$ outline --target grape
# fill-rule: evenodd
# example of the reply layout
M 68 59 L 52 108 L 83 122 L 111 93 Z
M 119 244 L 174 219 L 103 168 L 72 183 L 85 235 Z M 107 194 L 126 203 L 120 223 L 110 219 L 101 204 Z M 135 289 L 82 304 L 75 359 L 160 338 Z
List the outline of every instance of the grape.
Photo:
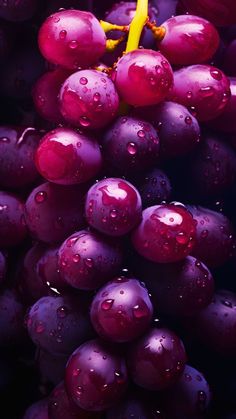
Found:
M 51 296 L 43 297 L 32 306 L 27 317 L 27 326 L 29 335 L 35 344 L 44 350 L 52 354 L 61 355 L 68 355 L 80 344 L 90 337 L 91 333 L 89 320 L 86 311 L 88 308 L 86 304 L 77 296 L 63 295 L 65 296 Z
M 102 163 L 102 159 L 100 149 L 98 144 L 94 139 L 79 132 L 66 128 L 61 127 L 46 134 L 41 141 L 35 155 L 35 160 L 38 170 L 43 177 L 52 182 L 63 185 L 71 185 L 85 182 L 95 176 L 100 171 Z
M 6 274 L 7 268 L 6 257 L 4 253 L 0 251 L 0 284 L 2 284 L 4 282 Z
M 60 274 L 67 283 L 73 287 L 86 290 L 93 290 L 99 287 L 112 278 L 116 274 L 117 274 L 122 263 L 123 257 L 122 251 L 119 243 L 105 237 L 98 233 L 90 231 L 82 230 L 69 237 L 61 246 L 59 250 L 59 264 Z
M 0 0 L 0 17 L 7 20 L 7 21 L 14 22 L 21 22 L 27 20 L 29 20 L 36 12 L 39 6 L 40 2 L 37 0 L 21 0 L 17 1 L 13 0 Z
M 126 390 L 128 381 L 125 361 L 122 357 L 106 347 L 104 343 L 97 339 L 89 341 L 79 347 L 70 357 L 67 364 L 65 376 L 65 383 L 68 394 L 80 408 L 91 411 L 101 411 L 110 407 L 119 400 Z
M 183 371 L 186 359 L 185 349 L 181 340 L 172 331 L 163 328 L 161 329 L 153 328 L 144 336 L 134 343 L 132 345 L 129 351 L 128 362 L 128 370 L 131 375 L 131 377 L 136 384 L 150 390 L 161 390 L 170 386 L 176 382 Z
M 234 184 L 236 177 L 236 153 L 232 148 L 214 136 L 208 136 L 202 143 L 190 163 L 189 173 L 194 190 L 202 196 L 207 198 L 210 196 L 218 196 L 228 189 Z
M 59 355 L 51 354 L 41 349 L 37 349 L 38 357 L 37 355 L 36 363 L 40 376 L 40 382 L 44 385 L 57 385 L 64 377 L 64 373 L 66 365 L 68 358 L 68 356 Z M 51 417 L 50 415 L 50 419 L 52 419 Z
M 87 194 L 85 209 L 87 221 L 93 227 L 102 233 L 114 236 L 121 236 L 126 234 L 134 228 L 141 219 L 141 215 L 142 207 L 140 195 L 136 189 L 131 183 L 119 178 L 107 178 L 96 183 L 90 188 Z
M 223 67 L 222 67 L 225 73 L 229 76 L 236 76 L 236 63 L 235 59 L 236 47 L 236 41 L 234 38 L 226 47 L 223 59 Z
M 217 267 L 225 263 L 233 253 L 235 241 L 235 237 L 233 228 L 228 218 L 222 214 L 200 206 L 189 206 L 188 208 L 197 224 L 196 225 L 196 238 L 195 245 L 192 251 L 193 255 L 198 258 L 209 267 Z
M 148 289 L 151 293 L 153 302 L 158 313 L 174 316 L 188 316 L 196 313 L 209 304 L 213 296 L 214 288 L 214 281 L 211 273 L 207 267 L 201 261 L 191 256 L 189 256 L 182 261 L 170 264 L 159 264 L 141 261 L 138 267 L 138 271 L 144 281 Z M 140 274 L 140 268 L 142 273 Z
M 1 292 L 0 297 L 0 346 L 3 347 L 7 345 L 13 345 L 22 342 L 24 337 L 24 329 L 23 322 L 25 313 L 24 308 L 17 295 L 15 292 L 9 289 L 5 289 L 7 290 Z
M 126 54 L 118 61 L 115 73 L 115 85 L 121 98 L 130 105 L 137 106 L 146 106 L 156 104 L 160 102 L 166 98 L 173 84 L 173 73 L 170 64 L 161 53 L 147 49 L 141 49 L 132 51 Z
M 48 401 L 47 399 L 43 399 L 37 402 L 36 402 L 29 407 L 26 411 L 23 417 L 23 419 L 50 419 L 48 413 Z
M 161 152 L 161 156 L 163 159 L 167 159 L 185 155 L 194 149 L 200 141 L 200 127 L 197 120 L 189 111 L 185 106 L 174 102 L 166 101 L 158 105 L 147 107 L 137 109 L 136 113 L 139 115 L 143 114 L 143 117 L 153 124 L 157 131 L 160 139 Z
M 107 125 L 115 116 L 118 110 L 119 102 L 119 98 L 113 82 L 105 73 L 95 70 L 88 69 L 76 72 L 66 79 L 60 91 L 60 110 L 65 120 L 70 123 L 83 128 L 91 128 L 89 129 L 101 128 Z
M 179 379 L 171 388 L 166 390 L 163 397 L 165 411 L 170 419 L 199 419 L 205 416 L 211 400 L 211 394 L 209 386 L 202 373 L 190 366 L 186 365 L 181 377 Z
M 43 118 L 49 121 L 56 123 L 63 123 L 63 118 L 60 112 L 59 107 L 58 94 L 59 96 L 60 89 L 65 80 L 68 78 L 71 73 L 70 71 L 60 68 L 54 70 L 46 73 L 41 76 L 33 87 L 32 94 L 33 99 L 35 108 L 39 115 Z
M 92 419 L 96 419 L 100 418 L 100 413 L 94 412 L 89 412 L 82 409 L 77 406 L 73 401 L 69 399 L 63 382 L 61 382 L 53 391 L 50 396 L 48 406 L 49 415 L 50 419 Z
M 117 342 L 128 342 L 135 339 L 141 335 L 147 330 L 152 318 L 153 310 L 152 304 L 148 295 L 147 289 L 136 279 L 131 278 L 119 277 L 111 281 L 100 289 L 95 296 L 92 303 L 90 314 L 92 323 L 95 329 L 100 336 L 105 339 Z
M 26 228 L 24 216 L 24 204 L 22 200 L 15 195 L 6 192 L 0 191 L 0 248 L 9 247 L 15 246 L 19 244 L 25 239 L 27 231 Z
M 158 160 L 160 144 L 159 143 L 159 139 L 154 128 L 150 123 L 146 122 L 141 119 L 137 119 L 133 117 L 119 117 L 106 132 L 102 142 L 103 156 L 108 167 L 112 173 L 125 174 L 134 174 L 139 172 L 141 166 L 144 170 L 154 165 Z
M 34 154 L 42 134 L 34 128 L 28 127 L 16 127 L 0 126 L 0 183 L 3 188 L 21 188 L 29 185 L 35 182 L 38 178 L 38 174 L 33 160 Z
M 153 402 L 151 406 L 149 401 L 142 400 L 133 397 L 129 397 L 115 406 L 108 410 L 106 415 L 106 419 L 135 419 L 164 419 L 167 417 L 162 414 L 162 409 L 160 409 L 158 403 L 154 403 Z
M 25 210 L 26 222 L 32 236 L 39 240 L 49 244 L 59 242 L 63 240 L 78 229 L 84 227 L 85 223 L 83 216 L 83 189 L 79 186 L 65 186 L 48 183 L 44 183 L 34 189 L 33 189 L 26 202 Z
M 40 278 L 43 284 L 53 289 L 57 289 L 62 290 L 67 288 L 67 284 L 64 279 L 59 269 L 58 260 L 58 255 L 59 247 L 55 246 L 51 247 L 45 249 L 40 257 L 36 263 L 35 268 L 38 278 Z
M 219 46 L 219 36 L 217 31 L 211 23 L 201 17 L 190 15 L 182 15 L 178 16 L 172 17 L 162 24 L 162 26 L 165 30 L 165 34 L 163 39 L 158 44 L 161 53 L 168 59 L 171 64 L 183 66 L 184 65 L 198 64 L 203 63 L 211 59 Z
M 190 319 L 192 333 L 198 340 L 212 351 L 217 352 L 224 357 L 231 356 L 235 357 L 236 344 L 235 333 L 234 331 L 236 319 L 236 294 L 225 290 L 219 290 L 213 297 L 212 303 L 202 310 L 194 317 Z
M 73 10 L 62 10 L 48 17 L 41 27 L 38 36 L 39 47 L 43 56 L 49 61 L 71 70 L 96 64 L 105 51 L 106 39 L 105 34 L 98 21 L 92 13 L 71 9 Z
M 236 101 L 236 78 L 231 77 L 230 79 L 229 77 L 230 83 L 231 96 L 223 112 L 215 119 L 211 121 L 211 125 L 213 129 L 219 130 L 223 132 L 224 133 L 232 133 L 230 132 L 236 133 L 236 121 L 235 117 Z
M 143 212 L 142 222 L 140 224 L 134 231 L 132 235 L 132 242 L 137 252 L 149 260 L 160 263 L 174 262 L 185 258 L 191 251 L 194 245 L 195 231 L 195 223 L 196 223 L 191 215 L 184 207 L 171 204 L 168 205 L 164 204 L 146 208 Z
M 223 26 L 233 24 L 236 22 L 236 4 L 234 0 L 224 0 L 224 2 L 221 0 L 179 0 L 181 5 L 184 7 L 184 11 L 186 11 L 191 14 L 201 16 L 207 19 L 217 26 Z
M 174 86 L 168 97 L 170 100 L 175 101 L 187 107 L 199 121 L 207 121 L 215 118 L 223 111 L 230 98 L 230 84 L 228 79 L 220 69 L 209 65 L 198 64 L 198 65 L 189 66 L 181 69 L 174 72 Z
M 170 199 L 171 191 L 171 186 L 170 181 L 166 174 L 162 170 L 154 168 L 146 173 L 137 183 L 137 188 L 141 196 L 142 202 L 144 208 L 158 204 L 162 203 L 163 201 L 167 201 Z

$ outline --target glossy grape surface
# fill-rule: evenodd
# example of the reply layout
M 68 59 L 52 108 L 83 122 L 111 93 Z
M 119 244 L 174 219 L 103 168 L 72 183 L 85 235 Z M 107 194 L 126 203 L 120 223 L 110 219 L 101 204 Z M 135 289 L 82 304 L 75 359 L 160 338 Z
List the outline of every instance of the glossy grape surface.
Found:
M 224 133 L 236 133 L 236 122 L 235 118 L 236 102 L 236 77 L 229 77 L 230 85 L 231 96 L 223 112 L 215 119 L 211 121 L 211 125 L 213 129 L 219 130 L 223 132 Z
M 167 201 L 170 199 L 171 193 L 172 188 L 171 187 L 170 181 L 166 174 L 161 170 L 155 168 L 145 173 L 137 183 L 137 188 L 141 196 L 142 202 L 144 208 L 152 206 L 157 204 L 161 204 L 163 201 Z

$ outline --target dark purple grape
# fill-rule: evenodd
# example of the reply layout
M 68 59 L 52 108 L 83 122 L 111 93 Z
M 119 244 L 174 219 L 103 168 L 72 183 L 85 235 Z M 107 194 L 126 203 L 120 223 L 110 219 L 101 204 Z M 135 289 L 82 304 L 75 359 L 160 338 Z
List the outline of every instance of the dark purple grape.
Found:
M 127 103 L 134 106 L 145 106 L 157 104 L 164 100 L 167 96 L 173 84 L 173 73 L 170 65 L 163 55 L 156 51 L 148 49 L 137 49 L 126 54 L 118 61 L 114 77 L 115 81 L 115 85 L 121 98 Z
M 222 67 L 225 73 L 229 76 L 231 76 L 236 77 L 236 62 L 235 58 L 236 50 L 236 39 L 234 39 L 226 46 L 223 58 L 223 63 Z
M 182 341 L 172 331 L 162 328 L 163 329 L 152 328 L 145 336 L 141 338 L 132 345 L 129 351 L 128 360 L 128 371 L 136 384 L 150 390 L 161 390 L 170 386 L 176 382 L 183 371 L 186 360 L 185 350 Z
M 142 204 L 140 196 L 136 188 L 131 183 L 119 178 L 106 178 L 94 184 L 89 190 L 87 194 L 85 209 L 88 223 L 97 230 L 105 234 L 112 236 L 121 236 L 126 234 L 134 228 L 141 219 Z
M 208 384 L 202 373 L 190 366 L 186 365 L 181 377 L 179 379 L 171 388 L 166 390 L 163 395 L 164 405 L 164 409 L 167 414 L 167 417 L 173 419 L 201 419 L 206 415 L 211 399 L 211 392 Z
M 211 273 L 205 265 L 194 257 L 189 256 L 182 261 L 170 264 L 157 264 L 140 261 L 142 275 L 140 272 L 141 277 L 145 282 L 145 284 L 151 293 L 155 308 L 158 313 L 174 316 L 188 316 L 196 313 L 209 304 L 212 298 L 214 290 L 214 281 Z
M 5 280 L 5 279 L 7 268 L 6 255 L 2 252 L 0 250 L 0 286 Z
M 43 242 L 50 243 L 60 242 L 61 241 L 80 228 L 84 227 L 85 223 L 83 216 L 83 189 L 79 186 L 65 186 L 48 183 L 44 183 L 33 190 L 27 199 L 25 207 L 26 218 L 26 222 L 32 236 Z
M 230 98 L 230 84 L 228 79 L 221 70 L 215 67 L 208 65 L 199 64 L 186 67 L 183 68 L 174 72 L 174 86 L 168 97 L 168 99 L 186 106 L 199 121 L 207 121 L 215 118 L 223 111 Z
M 118 112 L 119 102 L 119 97 L 113 82 L 106 73 L 91 69 L 78 71 L 66 79 L 60 91 L 60 110 L 65 120 L 77 127 L 79 126 L 85 129 L 93 129 L 102 128 L 112 121 Z
M 24 337 L 25 333 L 24 328 L 24 319 L 25 311 L 23 305 L 19 300 L 17 294 L 13 291 L 7 289 L 1 293 L 0 298 L 0 346 L 13 345 L 21 342 Z
M 154 168 L 145 174 L 137 183 L 137 188 L 141 196 L 142 202 L 144 208 L 152 206 L 157 204 L 161 204 L 164 201 L 169 201 L 171 194 L 171 186 L 170 181 L 166 174 L 162 170 Z
M 0 17 L 7 20 L 7 21 L 16 22 L 21 22 L 27 20 L 29 20 L 36 12 L 40 4 L 39 0 L 4 0 L 0 0 Z
M 102 150 L 106 165 L 110 170 L 112 174 L 116 173 L 120 175 L 131 175 L 139 173 L 141 168 L 144 170 L 149 168 L 157 163 L 159 155 L 160 142 L 156 131 L 150 123 L 133 117 L 127 116 L 129 117 L 120 117 L 109 127 L 104 136 L 102 142 Z
M 53 290 L 55 289 L 62 290 L 68 287 L 68 285 L 60 271 L 58 261 L 58 255 L 59 247 L 49 247 L 45 249 L 40 257 L 36 263 L 35 267 L 36 273 L 39 279 L 43 282 L 41 283 Z
M 57 68 L 44 74 L 39 78 L 34 86 L 33 85 L 32 95 L 35 107 L 36 110 L 41 117 L 49 121 L 56 123 L 63 123 L 63 118 L 60 112 L 59 107 L 58 94 L 59 96 L 60 89 L 65 80 L 68 78 L 71 73 L 72 72 L 61 68 Z
M 127 388 L 128 381 L 126 364 L 123 358 L 115 353 L 107 347 L 99 339 L 89 341 L 79 347 L 70 357 L 66 368 L 65 379 L 65 383 L 68 394 L 80 408 L 90 411 L 101 411 L 109 408 L 117 402 L 125 392 Z
M 29 185 L 35 182 L 38 178 L 38 174 L 34 162 L 34 154 L 36 150 L 42 134 L 34 128 L 28 127 L 20 127 L 0 126 L 0 185 L 5 188 L 21 188 Z
M 131 396 L 126 399 L 113 407 L 107 411 L 106 415 L 106 419 L 162 419 L 166 419 L 165 415 L 160 407 L 158 402 L 152 404 L 148 399 L 148 401 L 140 399 Z
M 15 195 L 5 192 L 1 191 L 0 194 L 0 248 L 10 247 L 15 246 L 21 243 L 25 239 L 27 231 L 24 216 L 24 204 L 22 200 Z
M 235 235 L 234 230 L 230 221 L 227 217 L 222 214 L 200 206 L 189 206 L 188 208 L 197 224 L 196 225 L 196 236 L 195 245 L 191 253 L 209 267 L 217 267 L 223 264 L 232 256 L 235 246 Z
M 153 124 L 157 131 L 160 139 L 161 153 L 161 157 L 165 159 L 172 158 L 184 155 L 188 153 L 194 149 L 200 141 L 200 127 L 197 120 L 189 111 L 186 107 L 177 103 L 167 101 L 155 106 L 139 108 L 135 112 L 139 115 L 141 115 L 146 119 Z
M 92 323 L 97 333 L 102 337 L 110 341 L 121 342 L 128 342 L 134 340 L 145 332 L 148 328 L 152 319 L 153 309 L 147 290 L 137 279 L 120 277 L 114 279 L 100 289 L 94 297 L 91 307 L 90 315 Z
M 163 204 L 146 208 L 143 212 L 142 221 L 132 233 L 132 241 L 136 250 L 140 255 L 153 262 L 164 263 L 174 262 L 185 258 L 191 251 L 194 245 L 195 233 L 195 222 L 192 216 L 183 206 L 179 206 L 172 204 Z
M 235 78 L 231 77 L 230 79 L 229 77 L 230 83 L 231 96 L 223 112 L 215 119 L 209 122 L 212 124 L 210 125 L 213 129 L 222 131 L 224 133 L 236 133 L 236 120 L 235 116 L 236 108 L 236 76 Z
M 41 141 L 35 155 L 35 162 L 38 170 L 43 177 L 49 181 L 59 184 L 66 185 L 70 185 L 82 183 L 89 180 L 99 173 L 102 165 L 102 158 L 99 145 L 96 140 L 80 132 L 67 128 L 60 127 L 55 130 L 51 131 L 44 136 Z
M 157 21 L 158 25 L 160 25 L 168 19 L 172 17 L 176 14 L 176 5 L 178 0 L 152 0 L 152 4 L 158 9 L 158 16 Z
M 68 359 L 68 355 L 60 355 L 50 354 L 50 353 L 37 348 L 36 350 L 38 354 L 36 361 L 36 365 L 39 372 L 40 378 L 40 383 L 43 385 L 53 385 L 55 386 L 63 380 L 66 364 Z M 51 417 L 50 415 L 50 419 L 52 419 Z
M 214 24 L 218 26 L 223 26 L 227 25 L 234 24 L 236 20 L 236 4 L 234 0 L 225 0 L 222 3 L 222 0 L 179 0 L 180 5 L 184 8 L 180 10 L 194 15 L 201 16 L 207 19 Z
M 31 405 L 26 411 L 23 417 L 23 419 L 50 419 L 49 415 L 48 414 L 48 399 L 45 398 Z
M 71 10 L 62 10 L 48 17 L 41 27 L 39 33 L 38 42 L 39 40 L 39 47 L 42 54 L 48 61 L 71 70 L 89 66 L 95 64 L 105 52 L 106 39 L 105 34 L 97 19 L 92 13 L 73 9 Z
M 218 352 L 222 357 L 235 356 L 236 346 L 235 323 L 236 325 L 236 294 L 225 290 L 218 290 L 211 303 L 205 308 L 199 312 L 196 316 L 191 318 L 187 324 L 189 332 L 203 344 L 209 348 L 214 352 Z
M 162 23 L 162 26 L 165 30 L 164 38 L 157 43 L 161 53 L 169 60 L 172 65 L 184 66 L 185 65 L 198 64 L 206 62 L 212 58 L 219 45 L 219 35 L 215 27 L 208 21 L 200 17 L 191 15 L 181 15 L 173 17 Z
M 79 289 L 90 290 L 98 288 L 118 273 L 123 260 L 123 253 L 119 242 L 114 242 L 112 239 L 105 237 L 98 233 L 90 231 L 82 230 L 69 237 L 60 247 L 59 252 L 58 264 L 62 278 L 71 286 Z
M 61 382 L 52 392 L 49 398 L 48 407 L 49 415 L 50 419 L 96 419 L 100 418 L 100 413 L 96 412 L 89 412 L 82 409 L 76 405 L 73 401 L 69 399 L 63 382 Z
M 77 346 L 85 341 L 91 336 L 90 323 L 89 323 L 87 302 L 85 303 L 81 297 L 65 295 L 52 297 L 51 296 L 43 297 L 32 306 L 27 317 L 27 326 L 29 334 L 34 343 L 42 349 L 52 354 L 61 355 L 69 355 Z
M 207 136 L 198 149 L 190 162 L 189 175 L 190 173 L 191 184 L 194 189 L 199 195 L 207 198 L 210 196 L 217 196 L 221 194 L 234 184 L 236 177 L 236 153 L 229 145 L 219 139 L 215 136 Z

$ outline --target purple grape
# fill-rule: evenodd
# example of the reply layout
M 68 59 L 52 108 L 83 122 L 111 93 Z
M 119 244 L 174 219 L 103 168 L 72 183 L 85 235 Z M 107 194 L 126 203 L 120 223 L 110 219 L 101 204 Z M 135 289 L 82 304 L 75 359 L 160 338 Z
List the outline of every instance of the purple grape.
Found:
M 107 130 L 102 141 L 102 149 L 105 162 L 107 166 L 113 174 L 116 173 L 123 175 L 132 175 L 140 172 L 140 166 L 144 170 L 149 168 L 158 162 L 160 144 L 158 136 L 153 126 L 148 122 L 130 116 L 128 117 L 119 117 Z
M 134 247 L 139 254 L 149 260 L 160 263 L 165 263 L 174 262 L 185 258 L 191 251 L 194 245 L 195 231 L 195 222 L 192 216 L 183 206 L 179 206 L 172 204 L 163 204 L 146 208 L 143 212 L 142 220 L 138 227 L 133 231 L 132 238 L 132 242 Z
M 172 331 L 163 328 L 161 329 L 152 328 L 145 336 L 141 338 L 132 345 L 129 351 L 128 362 L 128 370 L 134 382 L 138 385 L 147 389 L 157 391 L 171 386 L 176 382 L 183 371 L 186 360 L 185 350 L 182 341 Z
M 191 318 L 187 324 L 190 333 L 194 336 L 203 344 L 209 348 L 214 352 L 218 352 L 222 357 L 235 356 L 236 346 L 235 326 L 236 320 L 236 294 L 225 290 L 218 290 L 211 303 L 205 308 L 199 312 L 196 316 Z
M 154 168 L 145 174 L 137 183 L 137 188 L 141 196 L 142 202 L 144 208 L 152 206 L 157 204 L 161 204 L 164 201 L 169 201 L 171 194 L 171 186 L 170 181 L 166 174 L 162 170 Z
M 106 38 L 103 30 L 95 16 L 91 13 L 73 9 L 71 10 L 62 10 L 48 17 L 41 27 L 39 33 L 38 40 L 41 53 L 48 61 L 71 70 L 89 66 L 95 64 L 105 52 Z
M 23 419 L 50 419 L 50 418 L 48 414 L 48 401 L 47 399 L 43 399 L 37 402 L 36 402 L 29 407 L 26 411 L 23 417 Z
M 52 289 L 56 289 L 63 290 L 69 286 L 64 279 L 59 268 L 58 259 L 58 253 L 59 249 L 58 245 L 53 247 L 46 248 L 36 263 L 35 268 L 38 278 L 40 278 L 43 284 Z
M 142 400 L 131 396 L 126 399 L 108 410 L 106 415 L 106 419 L 135 419 L 166 419 L 165 415 L 157 402 L 150 404 L 150 401 Z
M 25 223 L 24 214 L 24 202 L 15 195 L 6 192 L 0 191 L 0 248 L 10 247 L 15 246 L 21 243 L 25 239 L 27 231 Z
M 136 189 L 131 183 L 119 178 L 107 178 L 94 184 L 89 190 L 87 194 L 85 209 L 88 223 L 97 230 L 105 234 L 112 236 L 121 236 L 126 234 L 134 228 L 141 219 L 141 215 L 142 207 L 140 195 Z
M 99 339 L 89 341 L 79 347 L 70 357 L 66 368 L 65 379 L 65 383 L 68 395 L 80 408 L 90 411 L 101 411 L 109 408 L 117 402 L 122 396 L 126 390 L 128 382 L 127 371 L 125 361 L 121 356 L 116 354 L 102 343 Z
M 68 355 L 65 356 L 52 354 L 37 348 L 36 352 L 38 353 L 36 361 L 36 365 L 39 372 L 40 377 L 40 381 L 42 385 L 52 385 L 56 386 L 64 378 L 64 374 L 66 365 L 68 359 Z M 52 419 L 51 417 L 50 415 L 50 419 Z
M 158 8 L 158 16 L 157 21 L 158 25 L 160 25 L 168 19 L 172 17 L 176 14 L 176 5 L 178 0 L 153 0 L 152 2 L 153 6 Z
M 207 136 L 191 160 L 189 171 L 192 187 L 193 185 L 195 191 L 202 196 L 207 198 L 210 196 L 218 196 L 228 189 L 234 184 L 236 177 L 236 153 L 231 147 L 224 142 L 219 140 L 216 136 Z
M 174 72 L 174 86 L 168 97 L 168 99 L 186 106 L 199 121 L 207 121 L 215 118 L 223 111 L 230 98 L 230 84 L 228 79 L 220 69 L 209 65 L 198 64 L 196 65 L 188 66 Z
M 114 77 L 117 90 L 122 99 L 129 104 L 135 106 L 145 106 L 157 104 L 164 100 L 167 96 L 173 84 L 173 73 L 170 65 L 163 55 L 156 51 L 148 49 L 137 49 L 126 54 L 118 61 Z
M 8 289 L 1 292 L 0 299 L 0 346 L 3 347 L 7 345 L 11 346 L 18 343 L 22 342 L 25 336 L 24 329 L 24 317 L 25 313 L 24 308 L 17 295 L 14 291 Z
M 200 206 L 189 206 L 188 208 L 197 224 L 196 225 L 196 236 L 195 245 L 191 253 L 209 267 L 217 267 L 225 263 L 229 259 L 233 252 L 235 247 L 235 235 L 234 230 L 229 219 L 222 214 Z
M 101 417 L 100 413 L 96 412 L 89 412 L 82 409 L 76 405 L 73 401 L 69 399 L 63 382 L 61 382 L 52 392 L 49 398 L 48 408 L 49 414 L 50 419 L 93 419 L 97 419 Z
M 123 256 L 120 244 L 119 242 L 114 242 L 112 239 L 105 237 L 98 233 L 90 231 L 82 230 L 69 237 L 61 246 L 59 250 L 59 256 L 58 263 L 61 275 L 64 281 L 73 287 L 86 290 L 93 290 L 100 287 L 118 273 L 123 260 Z
M 219 36 L 215 27 L 208 21 L 197 16 L 189 15 L 181 15 L 173 17 L 162 23 L 162 26 L 165 30 L 164 38 L 158 42 L 158 46 L 162 54 L 168 59 L 171 64 L 180 66 L 204 63 L 211 59 L 219 46 Z
M 236 4 L 234 0 L 224 0 L 224 2 L 221 0 L 179 0 L 180 5 L 184 8 L 180 10 L 186 12 L 195 15 L 200 16 L 208 20 L 214 24 L 218 26 L 223 26 L 227 25 L 234 24 L 236 20 Z
M 0 286 L 5 280 L 5 278 L 7 270 L 7 264 L 6 257 L 5 253 L 4 253 L 0 251 Z
M 81 297 L 65 295 L 63 296 L 51 296 L 43 297 L 32 306 L 27 317 L 27 326 L 29 334 L 34 343 L 42 349 L 52 354 L 61 355 L 69 355 L 78 345 L 82 343 L 91 336 L 90 325 L 87 310 L 88 312 L 87 300 L 85 304 Z
M 236 48 L 236 39 L 233 39 L 226 47 L 224 54 L 223 61 L 223 65 L 222 67 L 224 71 L 228 76 L 232 76 L 235 77 L 236 75 L 236 62 L 235 58 Z
M 60 112 L 59 107 L 58 94 L 59 96 L 60 89 L 65 80 L 68 78 L 71 73 L 72 72 L 61 68 L 57 68 L 44 74 L 38 79 L 36 83 L 33 87 L 32 94 L 35 108 L 38 114 L 43 118 L 49 121 L 56 123 L 63 123 L 63 118 Z
M 3 188 L 21 188 L 29 185 L 35 182 L 38 178 L 38 174 L 34 162 L 34 155 L 42 134 L 34 128 L 28 127 L 16 127 L 0 126 L 0 183 Z
M 7 20 L 7 21 L 14 22 L 21 22 L 27 20 L 29 20 L 36 12 L 38 8 L 40 3 L 39 0 L 17 0 L 19 1 L 11 0 L 0 0 L 0 17 Z
M 84 227 L 85 223 L 83 216 L 83 189 L 79 186 L 65 186 L 48 183 L 44 183 L 33 190 L 27 199 L 25 207 L 26 218 L 26 222 L 32 236 L 39 240 L 50 244 L 62 241 L 72 233 L 80 228 Z
M 102 165 L 102 158 L 100 149 L 98 143 L 92 138 L 80 132 L 75 131 L 69 128 L 64 128 L 60 127 L 55 130 L 51 131 L 44 136 L 41 141 L 35 155 L 35 161 L 37 168 L 41 175 L 49 181 L 59 184 L 66 185 L 71 185 L 85 182 L 92 178 L 99 173 Z
M 207 382 L 202 373 L 190 366 L 186 365 L 181 377 L 179 379 L 171 388 L 166 390 L 163 396 L 164 408 L 168 418 L 175 419 L 201 419 L 206 415 L 211 399 L 211 393 Z
M 85 128 L 95 129 L 105 127 L 116 116 L 119 105 L 119 97 L 113 82 L 105 73 L 96 70 L 88 69 L 86 70 L 78 71 L 66 79 L 60 91 L 60 110 L 65 120 L 73 125 Z
M 164 159 L 172 158 L 184 155 L 188 153 L 194 149 L 200 141 L 200 127 L 197 120 L 189 111 L 186 107 L 178 103 L 166 101 L 154 106 L 137 109 L 136 113 L 139 115 L 143 114 L 143 117 L 153 124 L 157 131 L 160 139 L 161 153 L 161 157 Z
M 236 121 L 235 117 L 236 103 L 236 78 L 231 77 L 230 79 L 229 77 L 230 83 L 231 96 L 223 112 L 215 119 L 209 122 L 212 124 L 210 125 L 213 129 L 222 131 L 224 133 L 236 133 Z
M 128 342 L 134 340 L 145 332 L 148 328 L 152 319 L 153 309 L 147 290 L 137 279 L 120 277 L 114 279 L 100 289 L 94 297 L 91 307 L 90 315 L 92 323 L 97 333 L 102 337 L 110 341 L 121 342 Z

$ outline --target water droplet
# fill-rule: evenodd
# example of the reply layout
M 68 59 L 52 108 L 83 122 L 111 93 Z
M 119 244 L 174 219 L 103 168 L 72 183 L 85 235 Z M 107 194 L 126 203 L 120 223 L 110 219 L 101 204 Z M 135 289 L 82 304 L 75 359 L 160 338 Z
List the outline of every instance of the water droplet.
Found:
M 146 306 L 143 306 L 137 305 L 133 307 L 133 313 L 135 318 L 140 319 L 148 316 L 148 310 Z
M 134 155 L 137 153 L 137 147 L 135 143 L 131 142 L 127 144 L 127 150 L 129 154 Z
M 189 374 L 185 373 L 184 376 L 187 381 L 191 381 L 192 379 L 192 378 Z
M 225 307 L 233 308 L 233 306 L 231 302 L 227 300 L 223 300 L 221 301 L 223 305 L 227 306 Z
M 94 102 L 99 102 L 100 101 L 100 97 L 101 97 L 99 93 L 98 92 L 94 94 L 93 98 Z
M 57 309 L 57 314 L 59 318 L 65 318 L 67 316 L 68 312 L 67 308 L 64 306 L 62 306 Z
M 111 309 L 113 305 L 114 301 L 113 299 L 106 299 L 108 300 L 104 300 L 101 305 L 101 308 L 105 311 L 107 311 Z
M 47 193 L 44 191 L 39 191 L 41 192 L 37 192 L 37 194 L 35 196 L 35 201 L 38 203 L 43 203 L 47 198 Z
M 4 143 L 9 143 L 10 141 L 10 139 L 6 137 L 2 137 L 1 136 L 0 141 Z
M 64 39 L 66 37 L 67 33 L 67 31 L 65 30 L 61 30 L 59 34 L 60 39 Z
M 220 80 L 222 79 L 222 72 L 220 70 L 216 69 L 211 69 L 210 72 L 211 76 L 215 79 L 219 81 Z
M 203 230 L 201 233 L 201 237 L 203 238 L 207 238 L 208 236 L 208 230 Z
M 84 391 L 82 386 L 78 386 L 76 390 L 77 395 L 80 396 L 83 392 Z
M 145 137 L 145 133 L 144 130 L 139 130 L 137 133 L 138 137 L 140 138 L 144 138 Z
M 81 371 L 78 367 L 77 369 L 74 369 L 72 374 L 74 378 L 75 377 L 79 376 L 79 375 Z
M 79 120 L 80 124 L 84 127 L 86 127 L 90 126 L 90 120 L 85 116 L 81 116 Z
M 87 78 L 83 77 L 81 77 L 80 80 L 80 84 L 85 85 L 89 82 L 88 81 Z
M 191 93 L 193 92 L 189 91 L 187 93 L 187 98 L 190 99 L 191 99 L 193 94 Z
M 110 217 L 114 219 L 115 218 L 116 218 L 118 214 L 116 209 L 112 209 L 110 212 Z
M 123 384 L 125 382 L 125 378 L 123 374 L 121 372 L 117 372 L 116 370 L 115 374 L 116 380 L 118 384 Z
M 185 121 L 186 124 L 191 125 L 192 123 L 192 118 L 190 116 L 186 116 Z
M 75 40 L 73 40 L 69 42 L 69 48 L 74 49 L 76 49 L 78 46 L 78 42 Z
M 176 240 L 179 244 L 183 244 L 183 245 L 187 243 L 188 241 L 188 236 L 183 232 L 181 232 L 176 235 Z
M 35 329 L 36 333 L 41 334 L 39 333 L 43 333 L 45 329 L 44 325 L 40 322 L 36 325 Z
M 207 97 L 210 96 L 212 96 L 214 92 L 213 88 L 210 86 L 206 86 L 208 87 L 201 87 L 199 91 L 200 91 L 201 95 L 203 95 Z
M 88 268 L 92 268 L 94 263 L 92 259 L 90 258 L 86 258 L 85 261 L 85 263 Z

